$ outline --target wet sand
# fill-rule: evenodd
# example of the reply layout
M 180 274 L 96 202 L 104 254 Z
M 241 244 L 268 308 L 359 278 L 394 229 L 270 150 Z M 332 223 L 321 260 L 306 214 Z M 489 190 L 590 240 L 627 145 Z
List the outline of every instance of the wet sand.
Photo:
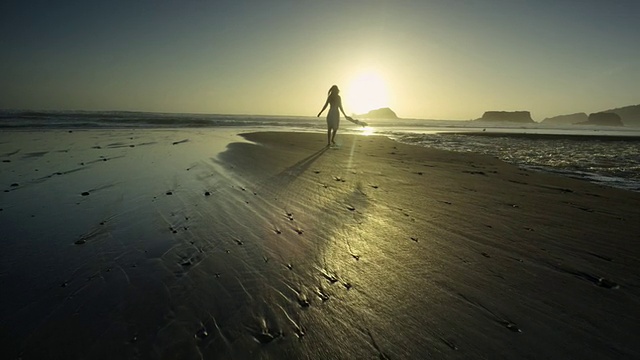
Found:
M 339 147 L 325 148 L 326 134 L 302 133 L 255 133 L 242 136 L 216 130 L 7 131 L 0 134 L 0 288 L 0 349 L 4 358 L 53 359 L 104 358 L 195 359 L 199 358 L 244 359 L 575 358 L 619 359 L 640 357 L 640 277 L 639 272 L 640 194 L 520 169 L 485 156 L 447 152 L 400 144 L 381 137 L 338 135 Z

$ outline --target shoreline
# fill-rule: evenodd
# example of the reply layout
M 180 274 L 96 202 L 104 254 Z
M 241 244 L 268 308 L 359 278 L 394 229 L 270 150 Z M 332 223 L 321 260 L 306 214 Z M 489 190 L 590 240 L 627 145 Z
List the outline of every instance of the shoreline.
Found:
M 516 138 L 539 139 L 549 139 L 554 140 L 558 139 L 575 140 L 613 141 L 635 141 L 640 142 L 640 134 L 635 134 L 625 135 L 621 134 L 617 135 L 609 135 L 595 134 L 591 135 L 587 134 L 574 134 L 552 133 L 517 132 L 479 131 L 445 131 L 438 134 L 445 135 L 463 135 L 472 136 L 495 137 L 509 137 Z M 536 130 L 534 129 L 526 129 L 529 130 Z

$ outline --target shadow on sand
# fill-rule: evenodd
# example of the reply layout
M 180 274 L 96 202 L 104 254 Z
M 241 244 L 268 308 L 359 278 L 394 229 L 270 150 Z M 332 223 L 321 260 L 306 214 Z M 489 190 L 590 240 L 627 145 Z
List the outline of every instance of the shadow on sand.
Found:
M 283 170 L 283 171 L 276 175 L 276 178 L 289 177 L 293 180 L 301 175 L 321 156 L 329 149 L 329 147 L 325 147 L 303 159 Z

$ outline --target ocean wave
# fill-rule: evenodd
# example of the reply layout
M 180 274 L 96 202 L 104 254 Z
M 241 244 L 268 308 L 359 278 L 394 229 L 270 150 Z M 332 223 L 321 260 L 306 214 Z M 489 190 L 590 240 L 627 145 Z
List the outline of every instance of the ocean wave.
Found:
M 189 128 L 212 127 L 292 126 L 292 125 L 305 127 L 317 125 L 318 122 L 302 117 L 289 117 L 267 116 L 239 115 L 195 114 L 153 113 L 118 111 L 17 111 L 5 110 L 0 113 L 0 128 L 134 128 L 151 128 L 182 127 Z
M 640 133 L 638 129 L 626 131 L 609 128 L 549 127 L 539 123 L 536 128 L 518 126 L 510 128 L 478 128 L 476 123 L 411 119 L 394 120 L 373 120 L 369 122 L 377 134 L 387 136 L 397 141 L 410 144 L 460 152 L 472 152 L 490 155 L 522 167 L 580 178 L 597 183 L 640 192 Z M 123 111 L 56 111 L 0 110 L 0 128 L 13 129 L 60 129 L 75 128 L 98 129 L 121 128 L 202 128 L 233 127 L 253 129 L 275 129 L 311 131 L 325 131 L 324 121 L 315 117 L 200 114 L 155 113 Z M 341 131 L 345 133 L 357 133 L 354 127 L 344 126 Z
M 640 192 L 640 137 L 619 135 L 594 136 L 581 134 L 573 135 L 502 134 L 498 136 L 468 133 L 451 133 L 419 134 L 393 133 L 389 136 L 400 142 L 451 151 L 480 153 L 498 158 L 506 162 L 528 169 L 553 173 L 586 180 L 600 184 Z

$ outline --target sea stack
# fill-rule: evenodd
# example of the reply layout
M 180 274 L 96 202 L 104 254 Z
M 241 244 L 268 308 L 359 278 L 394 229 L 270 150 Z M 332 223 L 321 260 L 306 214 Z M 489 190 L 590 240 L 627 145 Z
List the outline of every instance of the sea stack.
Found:
M 479 121 L 502 122 L 530 123 L 536 123 L 531 117 L 530 111 L 486 111 L 480 119 L 476 119 Z
M 541 122 L 545 124 L 560 125 L 569 125 L 588 121 L 588 115 L 585 112 L 562 115 L 546 118 Z
M 398 119 L 398 117 L 394 111 L 387 107 L 383 108 L 377 109 L 376 110 L 372 110 L 365 114 L 356 115 L 358 116 L 358 117 L 370 119 Z
M 609 112 L 601 112 L 595 113 L 590 114 L 587 121 L 579 123 L 577 124 L 584 125 L 589 125 L 612 126 L 622 126 L 624 125 L 621 118 L 618 114 Z

